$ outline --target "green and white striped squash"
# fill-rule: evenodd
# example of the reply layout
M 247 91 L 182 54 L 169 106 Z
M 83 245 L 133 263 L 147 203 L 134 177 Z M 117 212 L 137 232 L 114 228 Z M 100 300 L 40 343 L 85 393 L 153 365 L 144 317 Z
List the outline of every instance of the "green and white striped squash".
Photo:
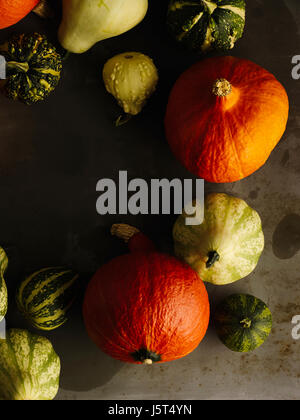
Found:
M 244 200 L 225 194 L 213 193 L 206 196 L 204 203 L 204 221 L 198 225 L 186 225 L 186 218 L 190 217 L 184 212 L 178 218 L 173 228 L 173 233 L 175 253 L 178 257 L 186 261 L 199 275 L 202 280 L 217 285 L 223 285 L 235 282 L 247 276 L 255 269 L 264 248 L 264 236 L 260 216 Z
M 171 0 L 169 4 L 168 11 L 167 24 L 170 32 L 178 42 L 189 49 L 205 52 L 213 49 L 220 50 L 228 50 L 233 48 L 237 40 L 242 37 L 245 24 L 245 0 L 218 0 L 214 1 L 200 0 Z
M 68 312 L 76 298 L 78 274 L 69 269 L 65 269 L 61 267 L 51 267 L 42 269 L 32 274 L 28 277 L 18 286 L 16 294 L 16 300 L 18 308 L 23 315 L 35 328 L 46 331 L 53 330 L 63 325 L 68 319 Z
M 51 343 L 48 339 L 40 336 L 31 334 L 28 330 L 12 329 L 7 331 L 5 339 L 0 340 L 0 400 L 54 400 L 59 388 L 60 366 L 60 360 L 58 356 L 55 352 Z
M 8 298 L 7 289 L 4 277 L 4 274 L 7 268 L 8 264 L 8 259 L 6 254 L 3 248 L 0 247 L 0 323 L 6 315 L 8 303 Z
M 243 294 L 235 294 L 228 297 L 217 306 L 214 316 L 214 321 L 217 334 L 224 345 L 234 352 L 249 352 L 255 350 L 263 344 L 270 334 L 272 327 L 272 315 L 269 309 L 264 302 L 254 296 Z

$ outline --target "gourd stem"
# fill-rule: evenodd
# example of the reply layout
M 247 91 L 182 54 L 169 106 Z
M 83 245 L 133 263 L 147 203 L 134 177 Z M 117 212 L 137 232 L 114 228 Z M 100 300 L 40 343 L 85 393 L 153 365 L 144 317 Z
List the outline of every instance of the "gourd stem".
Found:
M 17 70 L 21 71 L 25 73 L 27 73 L 29 69 L 29 64 L 26 62 L 20 62 L 10 61 L 11 62 L 7 62 L 6 66 L 8 71 L 9 70 Z
M 117 119 L 115 123 L 116 127 L 119 127 L 125 124 L 131 120 L 132 116 L 131 114 L 126 113 L 122 113 Z
M 212 267 L 215 263 L 215 262 L 219 261 L 220 257 L 220 256 L 217 251 L 210 251 L 208 255 L 208 259 L 206 263 L 206 268 L 208 268 Z
M 154 363 L 160 362 L 161 360 L 161 355 L 156 353 L 156 352 L 149 351 L 148 349 L 144 348 L 141 349 L 131 354 L 134 360 L 145 365 L 151 365 Z
M 251 321 L 249 318 L 246 318 L 241 321 L 240 322 L 240 323 L 243 327 L 244 328 L 246 329 L 251 327 L 252 322 Z
M 218 6 L 214 3 L 216 2 L 212 2 L 207 0 L 203 0 L 203 2 L 207 10 L 211 15 Z
M 62 56 L 62 61 L 66 61 L 69 57 L 71 54 L 71 52 L 70 51 L 66 51 Z
M 230 82 L 223 78 L 219 78 L 221 79 L 218 79 L 214 82 L 212 90 L 213 94 L 219 97 L 225 97 L 229 95 L 232 91 L 232 86 Z
M 113 224 L 111 228 L 111 233 L 113 236 L 117 236 L 118 238 L 123 239 L 127 244 L 129 241 L 135 234 L 140 233 L 139 229 L 136 228 L 132 226 L 125 224 Z
M 53 18 L 55 14 L 52 8 L 49 4 L 48 0 L 40 0 L 39 4 L 33 9 L 33 12 L 39 16 L 40 17 L 45 19 L 49 18 Z

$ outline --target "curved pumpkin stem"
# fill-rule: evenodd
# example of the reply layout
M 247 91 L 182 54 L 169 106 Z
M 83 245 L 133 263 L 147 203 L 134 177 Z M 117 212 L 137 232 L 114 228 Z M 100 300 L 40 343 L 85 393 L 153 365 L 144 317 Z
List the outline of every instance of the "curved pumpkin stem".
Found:
M 128 245 L 131 252 L 155 252 L 156 248 L 152 241 L 138 229 L 134 227 L 127 224 L 114 224 L 111 228 L 111 234 L 125 241 Z
M 125 224 L 113 224 L 111 228 L 111 233 L 113 236 L 117 236 L 118 238 L 123 239 L 127 244 L 129 241 L 135 234 L 140 233 L 139 229 L 136 228 L 132 226 Z

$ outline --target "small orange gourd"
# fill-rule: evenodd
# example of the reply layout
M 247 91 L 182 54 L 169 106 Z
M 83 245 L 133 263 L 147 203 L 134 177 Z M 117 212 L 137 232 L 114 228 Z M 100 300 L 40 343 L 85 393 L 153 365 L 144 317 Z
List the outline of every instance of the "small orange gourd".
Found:
M 228 56 L 211 58 L 198 62 L 180 76 L 174 87 L 170 96 L 165 119 L 166 136 L 174 154 L 190 172 L 210 182 L 223 183 L 238 181 L 250 175 L 264 165 L 285 131 L 288 119 L 289 105 L 288 97 L 284 88 L 272 74 L 258 65 L 248 60 Z
M 33 10 L 38 4 L 41 0 L 0 0 L 0 29 L 4 29 L 17 23 Z

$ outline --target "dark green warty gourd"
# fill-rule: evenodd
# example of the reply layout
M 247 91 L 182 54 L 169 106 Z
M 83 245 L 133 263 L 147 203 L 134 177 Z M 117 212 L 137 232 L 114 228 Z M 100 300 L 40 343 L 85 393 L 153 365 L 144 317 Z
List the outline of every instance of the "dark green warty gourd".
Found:
M 4 92 L 10 99 L 19 100 L 29 105 L 44 100 L 56 87 L 60 79 L 62 67 L 62 60 L 60 55 L 52 44 L 48 42 L 46 36 L 36 33 L 31 34 L 23 34 L 14 36 L 9 40 L 0 46 L 0 53 L 5 57 L 7 64 L 7 79 L 2 83 Z
M 175 39 L 186 48 L 194 50 L 198 50 L 204 53 L 210 50 L 228 50 L 233 48 L 237 40 L 242 37 L 245 24 L 245 0 L 217 0 L 213 1 L 201 0 L 171 0 L 169 4 L 167 21 L 168 29 Z

